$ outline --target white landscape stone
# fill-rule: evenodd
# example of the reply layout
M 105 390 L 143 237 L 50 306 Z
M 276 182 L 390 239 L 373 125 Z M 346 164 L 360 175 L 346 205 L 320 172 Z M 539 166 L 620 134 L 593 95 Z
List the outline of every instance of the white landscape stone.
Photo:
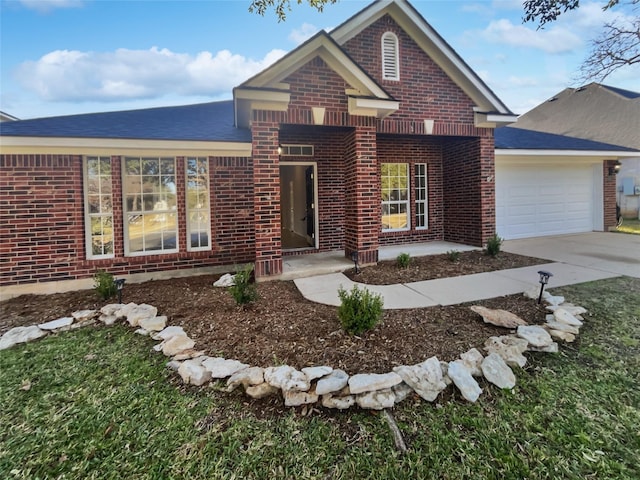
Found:
M 307 367 L 300 369 L 307 377 L 309 381 L 315 380 L 315 379 L 323 377 L 332 373 L 333 368 L 328 366 L 317 366 L 313 367 Z
M 155 317 L 157 314 L 157 308 L 153 306 L 146 304 L 140 304 L 128 310 L 126 314 L 126 318 L 129 324 L 133 327 L 138 326 L 141 320 Z
M 360 408 L 380 410 L 393 407 L 395 403 L 395 395 L 390 387 L 382 390 L 370 391 L 356 395 L 356 402 Z
M 293 407 L 307 404 L 318 403 L 319 397 L 315 391 L 304 391 L 288 390 L 283 392 L 285 406 Z
M 395 396 L 395 405 L 403 401 L 411 395 L 415 393 L 415 390 L 405 383 L 403 382 L 391 388 Z
M 229 377 L 239 371 L 247 368 L 250 365 L 231 359 L 225 359 L 221 357 L 207 358 L 203 363 L 204 367 L 211 372 L 212 377 L 217 379 Z
M 411 388 L 421 397 L 429 402 L 433 402 L 437 397 L 447 386 L 443 379 L 442 371 L 440 364 L 436 357 L 431 357 L 430 359 L 418 365 L 410 366 L 400 366 L 393 369 L 402 379 Z
M 113 325 L 118 319 L 119 317 L 116 315 L 111 315 L 101 314 L 98 319 L 100 321 L 106 325 L 107 326 Z
M 232 391 L 240 385 L 244 385 L 245 389 L 249 386 L 259 385 L 264 382 L 264 369 L 260 367 L 248 367 L 233 374 L 227 381 L 227 391 Z
M 149 335 L 149 331 L 148 331 L 143 328 L 139 328 L 135 330 L 134 333 L 143 336 L 147 336 Z
M 512 389 L 516 383 L 516 378 L 511 369 L 502 358 L 501 356 L 495 353 L 493 353 L 484 358 L 481 367 L 484 377 L 490 382 L 502 389 Z
M 502 357 L 509 366 L 513 367 L 517 366 L 521 368 L 525 366 L 527 360 L 523 353 L 527 350 L 528 346 L 527 340 L 511 335 L 505 335 L 507 336 L 491 337 L 485 342 L 484 349 L 488 354 L 496 353 Z
M 536 347 L 543 347 L 551 345 L 553 341 L 550 335 L 543 327 L 535 325 L 529 326 L 522 326 L 518 327 L 517 332 L 517 336 L 525 340 L 529 343 L 529 346 Z
M 10 348 L 19 343 L 25 343 L 42 337 L 48 334 L 48 332 L 40 329 L 35 325 L 24 327 L 15 327 L 5 333 L 0 339 L 0 350 Z
M 192 348 L 190 349 L 184 350 L 177 354 L 173 356 L 173 360 L 179 361 L 191 359 L 196 358 L 203 357 L 206 351 L 200 350 L 196 350 Z
M 464 365 L 468 368 L 472 375 L 476 377 L 482 376 L 481 366 L 484 356 L 475 348 L 473 348 L 468 351 L 460 355 L 460 359 Z
M 583 322 L 578 319 L 571 313 L 567 310 L 563 308 L 560 308 L 553 312 L 553 315 L 557 321 L 573 326 L 579 327 L 583 325 Z
M 118 314 L 122 309 L 126 305 L 124 304 L 107 304 L 100 309 L 101 314 L 109 316 Z
M 348 383 L 351 393 L 355 394 L 380 390 L 389 389 L 403 381 L 401 377 L 395 372 L 391 372 L 386 374 L 357 374 L 350 377 Z
M 87 321 L 93 318 L 99 313 L 95 310 L 80 310 L 72 313 L 71 316 L 78 322 L 82 322 Z
M 548 330 L 552 338 L 562 340 L 568 343 L 573 343 L 571 342 L 575 341 L 576 336 L 574 334 L 557 330 L 551 329 Z
M 557 353 L 559 349 L 558 345 L 556 342 L 552 342 L 551 344 L 543 346 L 534 346 L 530 345 L 529 348 L 530 351 L 542 352 L 547 353 Z
M 212 380 L 211 372 L 202 365 L 202 362 L 195 360 L 186 360 L 178 367 L 178 373 L 181 377 L 184 383 L 189 383 L 193 385 L 200 386 Z
M 229 287 L 235 285 L 235 275 L 234 275 L 227 273 L 223 275 L 218 279 L 218 280 L 213 283 L 214 287 Z
M 349 408 L 355 404 L 355 398 L 353 395 L 339 396 L 333 396 L 328 394 L 322 396 L 321 403 L 325 408 L 337 409 L 342 410 Z
M 254 386 L 250 386 L 246 388 L 245 393 L 252 398 L 257 399 L 265 398 L 265 397 L 273 395 L 281 391 L 276 387 L 275 387 L 265 382 Z
M 138 325 L 148 331 L 162 331 L 166 326 L 167 320 L 167 316 L 154 316 L 156 317 L 144 318 L 140 319 Z
M 579 334 L 579 328 L 575 326 L 567 324 L 563 322 L 555 321 L 547 321 L 545 325 L 552 329 L 569 333 L 576 335 Z
M 277 367 L 269 367 L 265 369 L 264 374 L 265 381 L 271 385 L 284 391 L 292 390 L 303 391 L 308 391 L 311 386 L 310 382 L 307 377 L 303 372 L 299 371 L 292 367 L 285 365 Z
M 520 325 L 526 325 L 527 323 L 522 319 L 516 315 L 506 310 L 496 310 L 487 308 L 482 306 L 475 305 L 470 307 L 471 310 L 482 316 L 484 322 L 507 328 L 515 328 Z
M 332 371 L 329 375 L 318 380 L 316 387 L 316 392 L 320 395 L 324 395 L 336 392 L 342 389 L 347 385 L 349 377 L 347 373 L 339 369 L 337 369 Z
M 195 342 L 186 335 L 179 335 L 172 337 L 161 344 L 161 348 L 164 355 L 167 356 L 172 357 L 185 350 L 191 349 L 195 346 Z
M 161 331 L 152 335 L 153 340 L 168 340 L 174 336 L 186 335 L 186 333 L 182 327 L 178 326 L 170 326 L 165 328 Z
M 543 295 L 543 297 L 548 304 L 553 305 L 559 305 L 565 302 L 565 297 L 561 296 L 554 296 L 550 294 L 548 294 L 545 290 L 545 295 Z
M 41 329 L 44 330 L 55 330 L 67 326 L 71 325 L 74 321 L 74 317 L 64 317 L 44 323 L 36 325 Z
M 482 391 L 477 382 L 466 367 L 459 359 L 448 364 L 448 375 L 459 390 L 464 398 L 468 401 L 473 402 L 477 401 Z

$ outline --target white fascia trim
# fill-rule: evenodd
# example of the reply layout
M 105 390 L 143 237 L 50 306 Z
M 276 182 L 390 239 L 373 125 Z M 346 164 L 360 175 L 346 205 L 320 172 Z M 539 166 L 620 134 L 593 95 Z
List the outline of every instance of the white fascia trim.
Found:
M 383 100 L 366 98 L 350 97 L 348 99 L 348 110 L 350 115 L 359 116 L 366 116 L 379 118 L 383 118 L 393 113 L 399 109 L 400 105 L 399 101 Z
M 185 155 L 210 156 L 251 157 L 251 142 L 223 142 L 156 140 L 115 139 L 93 138 L 51 137 L 31 137 L 1 136 L 0 141 L 0 153 L 5 154 L 67 154 L 90 155 L 159 155 L 180 156 Z
M 249 100 L 254 109 L 260 108 L 253 105 L 271 106 L 274 108 L 262 108 L 267 109 L 282 110 L 286 111 L 290 101 L 290 92 L 286 91 L 263 90 L 249 89 L 244 89 L 241 87 L 235 89 L 234 94 L 237 100 Z
M 474 122 L 476 127 L 491 128 L 496 128 L 500 126 L 510 125 L 517 122 L 518 116 L 514 114 L 500 114 L 490 113 L 474 112 Z
M 638 152 L 603 151 L 575 150 L 553 150 L 531 149 L 495 149 L 495 154 L 496 158 L 499 156 L 527 156 L 550 157 L 554 156 L 559 157 L 603 157 L 603 160 L 638 156 Z

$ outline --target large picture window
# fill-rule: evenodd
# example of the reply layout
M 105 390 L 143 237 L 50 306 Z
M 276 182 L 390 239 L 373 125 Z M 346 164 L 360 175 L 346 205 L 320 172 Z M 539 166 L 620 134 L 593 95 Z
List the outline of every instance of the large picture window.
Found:
M 175 158 L 139 157 L 124 157 L 123 164 L 124 222 L 125 232 L 125 253 L 129 255 L 140 255 L 154 253 L 172 253 L 178 251 L 178 229 L 176 195 L 176 171 Z
M 85 187 L 84 191 L 85 199 L 86 250 L 88 259 L 110 258 L 114 257 L 113 206 L 111 157 L 86 157 L 84 164 Z
M 208 159 L 199 157 L 197 158 L 187 158 L 185 167 L 186 183 L 187 236 L 187 249 L 190 251 L 207 250 L 211 249 L 210 204 L 209 173 Z
M 381 166 L 381 189 L 382 211 L 382 227 L 383 231 L 409 230 L 409 166 L 405 163 L 383 163 Z
M 424 229 L 428 228 L 428 211 L 427 188 L 427 164 L 420 163 L 415 165 L 414 179 L 415 185 L 415 206 L 416 210 L 415 217 L 415 227 L 418 229 Z

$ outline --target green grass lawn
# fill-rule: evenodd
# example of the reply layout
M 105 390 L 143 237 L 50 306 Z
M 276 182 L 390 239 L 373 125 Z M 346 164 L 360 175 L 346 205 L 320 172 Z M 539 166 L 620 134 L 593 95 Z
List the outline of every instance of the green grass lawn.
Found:
M 223 393 L 223 383 L 204 388 L 181 387 L 178 377 L 164 369 L 165 357 L 151 350 L 152 342 L 121 326 L 79 329 L 0 352 L 0 479 L 250 479 L 254 478 L 337 479 L 369 478 L 374 479 L 545 479 L 640 479 L 640 279 L 619 278 L 553 290 L 590 309 L 578 343 L 562 346 L 559 354 L 533 354 L 524 370 L 516 372 L 518 383 L 514 390 L 503 392 L 482 382 L 484 392 L 477 404 L 467 404 L 456 395 L 436 405 L 409 399 L 392 410 L 409 449 L 404 455 L 395 450 L 391 433 L 381 413 L 359 411 L 314 413 L 303 417 L 298 409 L 263 414 L 241 395 Z
M 625 233 L 640 234 L 640 219 L 625 219 L 620 227 L 617 227 L 616 230 L 618 232 Z

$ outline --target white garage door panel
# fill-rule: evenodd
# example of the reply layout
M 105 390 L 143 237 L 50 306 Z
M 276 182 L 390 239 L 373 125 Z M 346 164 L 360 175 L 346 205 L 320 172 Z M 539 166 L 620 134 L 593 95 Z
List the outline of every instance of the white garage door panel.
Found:
M 593 206 L 594 190 L 593 168 L 589 165 L 543 165 L 496 165 L 496 221 L 498 234 L 505 239 L 510 239 L 591 231 L 594 229 L 593 221 L 594 211 Z

